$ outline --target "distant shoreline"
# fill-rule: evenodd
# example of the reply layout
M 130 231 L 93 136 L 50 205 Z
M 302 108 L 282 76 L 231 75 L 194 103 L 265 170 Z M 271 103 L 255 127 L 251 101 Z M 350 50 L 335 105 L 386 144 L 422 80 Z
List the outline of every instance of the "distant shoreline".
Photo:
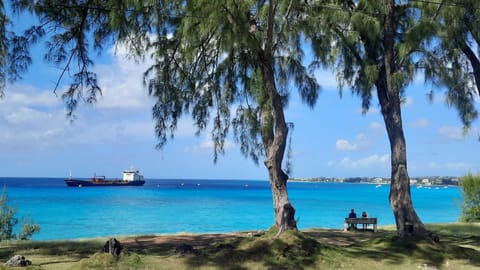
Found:
M 390 178 L 374 177 L 352 177 L 346 178 L 324 177 L 317 177 L 313 178 L 291 178 L 287 181 L 294 182 L 333 183 L 349 183 L 364 184 L 387 185 L 391 184 Z M 459 177 L 441 176 L 432 176 L 428 177 L 411 177 L 410 182 L 411 186 L 450 186 L 459 186 Z
M 363 182 L 338 182 L 318 181 L 313 181 L 293 179 L 289 179 L 288 182 L 297 183 L 322 183 L 341 184 L 356 184 L 375 185 L 382 185 L 380 186 L 386 185 L 390 185 L 390 182 L 384 183 Z M 458 185 L 448 185 L 438 184 L 440 185 L 434 184 L 420 184 L 416 183 L 418 184 L 411 184 L 411 187 L 458 187 Z

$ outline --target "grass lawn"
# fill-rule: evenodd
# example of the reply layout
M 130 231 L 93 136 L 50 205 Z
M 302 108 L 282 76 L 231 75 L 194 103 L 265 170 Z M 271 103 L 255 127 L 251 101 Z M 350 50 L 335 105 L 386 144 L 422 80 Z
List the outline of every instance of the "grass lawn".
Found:
M 300 233 L 288 232 L 278 239 L 273 239 L 273 232 L 267 232 L 259 237 L 246 233 L 224 234 L 199 234 L 159 235 L 127 237 L 116 238 L 123 244 L 123 250 L 118 262 L 110 254 L 100 252 L 107 239 L 102 238 L 72 241 L 33 241 L 21 242 L 9 241 L 0 243 L 0 258 L 4 263 L 15 254 L 20 254 L 32 261 L 32 265 L 23 269 L 233 269 L 390 269 L 480 269 L 480 224 L 453 223 L 455 224 L 427 224 L 428 228 L 440 235 L 440 243 L 435 243 L 429 239 L 418 238 L 403 240 L 399 240 L 393 227 L 381 227 L 377 233 L 360 231 L 346 232 L 336 230 L 320 229 L 305 230 Z M 194 246 L 194 253 L 181 255 L 176 252 L 176 247 L 184 244 Z M 1 264 L 0 269 L 9 269 Z

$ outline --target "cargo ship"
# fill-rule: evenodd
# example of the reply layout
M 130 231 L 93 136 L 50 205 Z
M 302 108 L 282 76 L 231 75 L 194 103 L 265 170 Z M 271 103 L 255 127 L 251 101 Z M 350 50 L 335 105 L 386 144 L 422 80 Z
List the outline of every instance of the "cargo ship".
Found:
M 104 176 L 95 176 L 87 180 L 73 179 L 71 174 L 69 178 L 64 180 L 68 187 L 99 187 L 122 186 L 142 186 L 146 183 L 143 176 L 138 170 L 132 169 L 123 171 L 123 179 L 108 179 Z

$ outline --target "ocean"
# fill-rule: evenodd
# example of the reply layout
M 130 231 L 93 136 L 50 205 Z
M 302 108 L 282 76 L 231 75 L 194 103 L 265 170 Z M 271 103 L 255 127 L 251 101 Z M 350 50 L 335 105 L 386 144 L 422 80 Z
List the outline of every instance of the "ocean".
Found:
M 10 205 L 18 208 L 17 217 L 30 216 L 41 228 L 41 232 L 33 236 L 32 240 L 47 240 L 76 239 L 96 237 L 113 237 L 146 234 L 168 234 L 185 232 L 194 233 L 222 233 L 252 230 L 267 230 L 273 223 L 273 204 L 269 181 L 238 180 L 147 179 L 143 187 L 67 187 L 61 178 L 0 178 L 0 182 L 7 190 Z M 296 209 L 296 217 L 299 229 L 316 228 L 343 229 L 343 221 L 353 207 L 358 214 L 366 210 L 370 217 L 377 217 L 380 225 L 394 224 L 394 218 L 388 201 L 389 185 L 377 186 L 370 184 L 289 182 L 288 187 L 290 201 Z M 411 191 L 415 209 L 424 223 L 457 222 L 461 213 L 461 195 L 459 187 L 412 187 Z

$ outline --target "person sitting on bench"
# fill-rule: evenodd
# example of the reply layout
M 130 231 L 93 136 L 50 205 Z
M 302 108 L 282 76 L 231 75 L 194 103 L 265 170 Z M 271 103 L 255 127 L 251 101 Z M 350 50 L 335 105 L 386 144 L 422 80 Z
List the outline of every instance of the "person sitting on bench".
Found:
M 362 214 L 362 218 L 367 218 L 368 216 L 367 212 L 365 211 L 363 211 Z M 365 230 L 367 226 L 367 224 L 362 224 L 362 229 Z
M 355 209 L 351 209 L 351 211 L 348 216 L 348 218 L 357 218 L 357 216 L 354 210 Z M 355 229 L 357 229 L 356 224 L 349 224 L 348 229 L 349 230 L 353 227 Z

